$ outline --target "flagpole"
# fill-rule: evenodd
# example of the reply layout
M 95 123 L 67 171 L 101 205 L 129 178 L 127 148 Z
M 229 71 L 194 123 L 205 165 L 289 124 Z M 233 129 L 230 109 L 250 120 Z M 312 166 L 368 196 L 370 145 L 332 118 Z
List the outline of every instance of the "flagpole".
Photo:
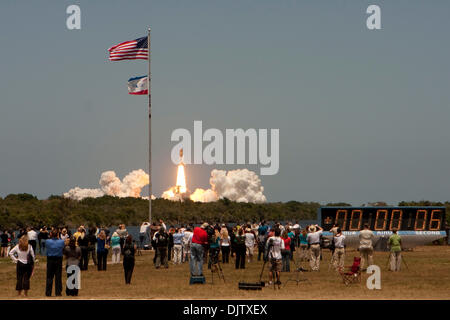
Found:
M 152 221 L 152 176 L 153 178 L 152 170 L 151 157 L 152 159 L 151 146 L 151 140 L 152 142 L 151 135 L 151 29 L 149 26 L 148 31 L 148 80 L 147 78 L 148 84 L 148 103 L 149 125 L 149 222 L 151 225 Z

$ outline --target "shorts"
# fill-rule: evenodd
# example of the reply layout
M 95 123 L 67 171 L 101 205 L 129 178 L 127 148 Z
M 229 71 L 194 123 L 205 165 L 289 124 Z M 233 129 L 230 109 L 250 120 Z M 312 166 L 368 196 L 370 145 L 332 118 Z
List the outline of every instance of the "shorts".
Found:
M 247 255 L 252 256 L 254 255 L 254 247 L 246 247 L 246 251 Z
M 279 272 L 281 272 L 282 268 L 282 261 L 279 259 L 271 259 L 271 264 L 270 271 Z

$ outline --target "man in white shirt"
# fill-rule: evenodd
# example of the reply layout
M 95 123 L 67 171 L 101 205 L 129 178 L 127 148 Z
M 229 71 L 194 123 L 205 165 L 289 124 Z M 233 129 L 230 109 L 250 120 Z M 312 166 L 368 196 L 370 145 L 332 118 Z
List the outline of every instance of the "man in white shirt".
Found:
M 345 237 L 342 233 L 340 228 L 337 228 L 336 233 L 336 234 L 333 239 L 335 248 L 333 256 L 334 267 L 338 270 L 342 269 L 344 267 L 345 255 Z
M 276 283 L 279 287 L 281 283 L 280 278 L 280 274 L 282 267 L 282 262 L 281 264 L 282 259 L 281 250 L 285 249 L 284 242 L 280 237 L 281 233 L 281 229 L 277 228 L 276 227 L 274 235 L 267 240 L 266 245 L 266 249 L 268 252 L 268 259 L 271 263 L 271 267 L 269 272 L 269 276 L 271 280 L 271 282 L 275 280 L 274 277 L 274 273 L 275 273 L 277 281 Z
M 182 247 L 183 245 L 182 252 L 182 262 L 190 261 L 189 260 L 190 250 L 190 246 L 193 234 L 190 227 L 188 227 L 184 232 L 184 236 L 182 242 Z
M 312 271 L 319 271 L 320 265 L 320 238 L 322 234 L 323 230 L 321 227 L 316 224 L 309 227 L 310 232 L 307 236 L 308 245 L 310 246 L 310 266 Z
M 38 235 L 36 231 L 35 231 L 33 227 L 29 227 L 28 229 L 27 227 L 27 235 L 29 242 L 29 243 L 32 247 L 33 248 L 33 252 L 36 252 L 36 248 Z
M 254 248 L 256 241 L 255 235 L 252 232 L 250 228 L 247 228 L 245 232 L 245 240 L 246 252 L 248 257 L 248 261 L 249 263 L 253 261 L 252 260 L 254 253 Z
M 374 238 L 374 234 L 373 233 L 369 228 L 368 224 L 364 224 L 364 229 L 360 231 L 359 237 L 360 243 L 359 249 L 360 253 L 361 261 L 361 270 L 365 270 L 364 266 L 366 262 L 368 267 L 373 264 L 373 246 L 372 242 Z
M 139 238 L 140 244 L 140 248 L 143 249 L 144 243 L 146 236 L 148 233 L 148 228 L 150 225 L 150 223 L 148 222 L 143 222 L 141 226 L 140 227 L 140 233 Z

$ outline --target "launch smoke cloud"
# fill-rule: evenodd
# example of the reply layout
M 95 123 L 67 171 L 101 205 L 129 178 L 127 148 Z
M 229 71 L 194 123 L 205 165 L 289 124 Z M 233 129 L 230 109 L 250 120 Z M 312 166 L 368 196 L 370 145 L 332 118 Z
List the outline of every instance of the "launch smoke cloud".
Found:
M 267 129 L 255 129 L 251 128 L 244 131 L 243 129 L 225 129 L 225 135 L 221 130 L 214 128 L 210 128 L 203 132 L 203 126 L 202 121 L 194 121 L 194 135 L 188 129 L 180 128 L 173 130 L 171 137 L 171 141 L 179 142 L 172 148 L 171 155 L 171 159 L 174 164 L 178 163 L 180 150 L 184 149 L 184 160 L 185 164 L 242 164 L 261 165 L 260 172 L 261 175 L 274 175 L 278 173 L 279 169 L 279 129 L 270 129 L 270 142 Z M 192 159 L 192 135 L 193 137 L 193 162 Z M 203 142 L 209 143 L 203 147 Z M 270 143 L 270 154 L 268 153 L 269 149 L 269 141 Z M 225 147 L 224 144 L 224 136 L 225 138 Z
M 263 203 L 267 201 L 264 193 L 264 188 L 259 177 L 255 172 L 244 169 L 240 169 L 228 171 L 215 169 L 211 171 L 210 182 L 211 188 L 206 190 L 198 187 L 192 194 L 187 195 L 192 201 L 199 202 L 213 202 L 223 198 L 227 198 L 233 201 L 251 203 Z M 95 198 L 107 195 L 121 197 L 141 197 L 142 188 L 149 184 L 149 175 L 141 169 L 130 172 L 122 181 L 116 175 L 115 171 L 107 171 L 102 173 L 99 182 L 101 188 L 91 189 L 76 187 L 63 194 L 64 197 L 76 200 L 81 200 L 85 198 Z M 161 194 L 161 198 L 169 200 L 178 201 L 183 200 L 183 194 L 175 192 L 175 186 Z M 153 195 L 151 199 L 156 199 Z

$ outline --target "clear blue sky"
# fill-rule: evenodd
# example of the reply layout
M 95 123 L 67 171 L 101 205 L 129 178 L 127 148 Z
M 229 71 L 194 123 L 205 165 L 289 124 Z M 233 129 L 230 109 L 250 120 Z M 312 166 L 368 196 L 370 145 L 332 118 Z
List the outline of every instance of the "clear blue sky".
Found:
M 384 201 L 393 204 L 401 200 L 449 200 L 450 156 L 450 60 L 450 2 L 445 0 L 425 1 L 273 0 L 103 1 L 0 1 L 0 196 L 25 192 L 45 198 L 52 194 L 62 194 L 74 186 L 97 188 L 101 172 L 114 169 L 121 178 L 133 169 L 148 169 L 146 98 L 127 95 L 127 78 L 146 74 L 146 61 L 108 62 L 106 49 L 115 44 L 146 35 L 147 26 L 152 26 L 153 124 L 153 192 L 158 195 L 174 184 L 176 172 L 170 158 L 170 133 L 177 128 L 193 129 L 193 120 L 202 120 L 205 128 L 280 128 L 280 171 L 276 176 L 261 176 L 268 201 L 346 201 L 356 205 L 370 201 Z M 213 168 L 236 169 L 244 166 L 192 166 L 187 167 L 188 187 L 209 187 L 209 173 Z M 366 9 L 370 3 L 381 6 L 382 31 L 370 31 L 365 27 Z M 66 7 L 70 4 L 79 4 L 82 12 L 82 29 L 77 31 L 66 30 Z M 257 166 L 246 166 L 251 170 L 259 171 Z

